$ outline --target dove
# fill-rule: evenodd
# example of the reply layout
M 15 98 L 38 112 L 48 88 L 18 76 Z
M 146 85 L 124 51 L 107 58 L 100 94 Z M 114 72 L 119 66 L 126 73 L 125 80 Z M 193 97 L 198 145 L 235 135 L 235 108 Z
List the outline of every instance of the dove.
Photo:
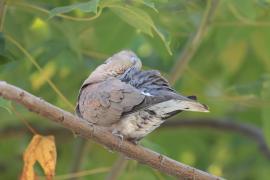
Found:
M 182 95 L 172 88 L 167 80 L 156 70 L 149 70 L 145 71 L 141 70 L 142 66 L 141 61 L 135 53 L 129 50 L 123 50 L 109 58 L 102 64 L 95 69 L 83 83 L 80 89 L 77 101 L 76 110 L 76 115 L 91 123 L 108 128 L 113 134 L 121 138 L 132 142 L 136 144 L 140 140 L 157 128 L 165 121 L 169 118 L 183 111 L 209 112 L 207 106 L 198 102 L 195 96 L 191 96 L 187 97 Z

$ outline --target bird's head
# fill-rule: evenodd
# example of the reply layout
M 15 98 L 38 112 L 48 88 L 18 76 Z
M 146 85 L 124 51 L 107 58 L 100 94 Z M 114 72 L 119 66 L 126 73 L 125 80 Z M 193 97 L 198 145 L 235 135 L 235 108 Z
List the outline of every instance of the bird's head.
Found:
M 96 68 L 90 75 L 87 79 L 85 83 L 91 83 L 95 82 L 102 81 L 110 77 L 115 77 L 119 76 L 123 74 L 131 68 L 135 68 L 136 70 L 140 70 L 142 66 L 141 60 L 139 59 L 135 53 L 129 50 L 124 50 L 115 54 L 109 58 L 101 65 Z
M 117 76 L 125 73 L 128 69 L 133 68 L 137 68 L 135 69 L 140 70 L 142 66 L 141 60 L 139 59 L 135 53 L 129 50 L 124 50 L 117 53 L 112 56 L 105 61 L 106 71 L 111 73 L 112 76 Z

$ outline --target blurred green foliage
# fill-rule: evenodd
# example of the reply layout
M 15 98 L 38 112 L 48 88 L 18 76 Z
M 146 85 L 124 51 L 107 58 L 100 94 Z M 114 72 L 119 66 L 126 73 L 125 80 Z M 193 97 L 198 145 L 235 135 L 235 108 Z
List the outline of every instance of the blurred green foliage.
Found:
M 0 79 L 22 88 L 66 110 L 73 111 L 78 91 L 83 81 L 95 67 L 102 63 L 109 56 L 123 49 L 130 49 L 136 52 L 143 62 L 145 69 L 159 69 L 166 78 L 189 40 L 197 30 L 206 7 L 207 1 L 203 0 L 120 0 L 93 0 L 89 1 L 69 0 L 65 1 L 49 0 L 27 0 L 23 1 L 9 0 L 1 17 L 3 24 L 0 36 Z M 209 105 L 211 113 L 205 114 L 186 112 L 179 115 L 179 119 L 202 117 L 230 119 L 244 123 L 249 123 L 262 128 L 270 146 L 270 90 L 269 86 L 270 80 L 270 2 L 266 0 L 220 0 L 212 21 L 209 25 L 209 30 L 203 38 L 202 43 L 187 67 L 184 74 L 173 86 L 184 95 L 197 95 L 202 102 Z M 166 128 L 160 128 L 147 137 L 142 142 L 145 146 L 167 155 L 177 160 L 208 172 L 230 179 L 269 179 L 270 162 L 260 153 L 256 143 L 237 134 L 214 132 L 210 130 Z M 31 133 L 18 133 L 16 129 L 26 129 L 20 118 L 9 112 L 10 103 L 0 99 L 0 123 L 0 179 L 14 179 L 18 178 L 22 169 L 22 154 L 31 138 Z M 71 131 L 65 136 L 55 134 L 58 151 L 58 158 L 56 175 L 69 174 L 72 164 L 75 142 L 78 138 L 74 138 Z M 81 168 L 86 170 L 104 167 L 111 167 L 117 156 L 96 144 L 90 143 Z M 122 175 L 120 179 L 174 179 L 131 160 Z M 34 126 L 47 133 L 58 126 L 36 115 L 13 103 L 16 109 Z M 105 172 L 85 177 L 82 179 L 102 179 L 107 176 Z

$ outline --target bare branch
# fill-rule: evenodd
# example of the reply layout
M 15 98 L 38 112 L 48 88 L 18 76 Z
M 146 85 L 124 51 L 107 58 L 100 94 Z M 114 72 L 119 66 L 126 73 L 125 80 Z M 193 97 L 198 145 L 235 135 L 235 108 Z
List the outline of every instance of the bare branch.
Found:
M 1 0 L 0 3 L 0 32 L 2 32 L 4 27 L 5 16 L 6 12 L 6 0 Z
M 124 155 L 141 163 L 146 164 L 150 166 L 167 174 L 175 176 L 179 178 L 190 179 L 223 179 L 220 178 L 176 161 L 165 156 L 150 150 L 126 141 L 121 142 L 121 140 L 113 135 L 103 127 L 97 126 L 90 124 L 86 121 L 47 102 L 42 99 L 35 96 L 17 87 L 10 85 L 3 81 L 0 81 L 0 96 L 10 100 L 15 101 L 29 109 L 29 110 L 60 124 L 64 127 L 69 129 L 88 139 L 92 139 L 109 149 L 123 153 Z
M 191 37 L 189 41 L 184 48 L 184 49 L 176 63 L 173 67 L 172 71 L 170 73 L 169 78 L 170 76 L 169 81 L 173 84 L 177 81 L 182 74 L 188 64 L 188 63 L 192 58 L 199 47 L 201 43 L 203 38 L 207 31 L 209 23 L 211 20 L 218 4 L 219 0 L 209 0 L 209 2 L 205 11 L 204 16 L 203 16 L 200 24 L 195 34 Z
M 258 128 L 252 125 L 240 123 L 235 122 L 230 120 L 202 119 L 191 119 L 187 120 L 178 120 L 166 121 L 163 125 L 163 127 L 167 127 L 186 128 L 210 128 L 215 130 L 228 131 L 241 134 L 255 141 L 258 145 L 261 152 L 269 159 L 270 159 L 270 150 L 267 145 L 264 137 L 262 131 Z
M 84 158 L 86 154 L 87 150 L 88 142 L 90 142 L 85 139 L 79 138 L 77 138 L 74 143 L 75 143 L 74 145 L 73 152 L 73 156 L 71 164 L 71 168 L 70 172 L 71 174 L 79 172 L 81 169 L 82 163 L 83 165 L 83 160 L 87 158 Z M 74 178 L 70 178 L 70 180 L 75 180 L 79 179 L 76 177 L 72 177 Z
M 266 158 L 270 159 L 270 150 L 263 135 L 261 128 L 254 127 L 254 125 L 245 124 L 241 123 L 237 123 L 232 120 L 207 119 L 184 119 L 182 120 L 173 120 L 167 121 L 159 128 L 197 128 L 201 130 L 204 129 L 212 129 L 218 132 L 222 132 L 227 131 L 239 134 L 245 136 L 245 137 L 255 141 L 258 145 L 261 152 Z M 24 127 L 18 126 L 9 126 L 11 127 L 2 128 L 0 131 L 0 139 L 8 138 L 10 137 L 19 136 L 30 132 Z M 72 138 L 73 137 L 71 133 L 68 133 L 68 131 L 62 128 L 54 127 L 56 128 L 45 128 L 34 126 L 32 126 L 40 132 L 47 134 L 54 134 L 64 139 Z M 214 132 L 212 131 L 208 131 L 209 133 Z
M 125 157 L 124 155 L 120 154 L 118 157 L 118 158 L 115 162 L 111 170 L 106 179 L 109 180 L 115 180 L 119 179 L 119 177 L 126 167 L 127 166 L 127 162 L 128 162 Z

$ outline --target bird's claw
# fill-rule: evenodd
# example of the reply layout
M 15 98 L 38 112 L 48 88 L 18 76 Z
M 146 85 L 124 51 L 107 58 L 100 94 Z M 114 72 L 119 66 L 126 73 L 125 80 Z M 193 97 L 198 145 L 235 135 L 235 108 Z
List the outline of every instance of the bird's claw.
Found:
M 120 131 L 114 130 L 113 129 L 112 134 L 120 139 L 120 143 L 119 146 L 120 148 L 124 140 L 124 136 L 123 135 L 118 132 Z

